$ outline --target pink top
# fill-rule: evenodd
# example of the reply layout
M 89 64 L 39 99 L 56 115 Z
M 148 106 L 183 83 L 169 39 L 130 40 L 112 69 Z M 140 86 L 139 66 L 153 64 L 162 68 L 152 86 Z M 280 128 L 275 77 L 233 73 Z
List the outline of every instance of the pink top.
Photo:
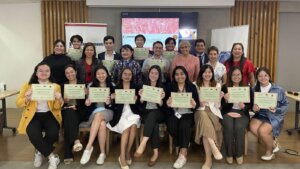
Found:
M 176 66 L 183 66 L 185 67 L 187 71 L 189 76 L 189 80 L 192 82 L 196 81 L 198 77 L 200 70 L 200 68 L 199 59 L 193 55 L 191 55 L 191 54 L 186 57 L 181 54 L 180 54 L 176 56 L 175 57 L 172 62 L 171 72 L 171 76 L 173 71 Z

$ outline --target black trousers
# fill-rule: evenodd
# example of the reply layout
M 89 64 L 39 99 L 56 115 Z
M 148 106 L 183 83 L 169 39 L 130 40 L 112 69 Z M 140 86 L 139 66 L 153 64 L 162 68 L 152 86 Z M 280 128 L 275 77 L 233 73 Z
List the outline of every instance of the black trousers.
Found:
M 36 112 L 33 118 L 28 125 L 26 129 L 26 131 L 30 141 L 37 150 L 46 157 L 50 155 L 54 150 L 56 148 L 52 145 L 58 140 L 60 126 L 58 122 L 55 118 L 50 111 L 45 113 L 40 113 Z M 45 133 L 43 137 L 43 132 Z
M 239 118 L 233 118 L 227 115 L 228 114 L 223 115 L 223 120 L 221 120 L 223 127 L 224 146 L 226 154 L 227 157 L 231 157 L 235 156 L 236 157 L 240 157 L 244 154 L 245 138 L 245 131 L 248 126 L 249 122 L 249 118 L 242 112 L 238 112 L 243 116 Z
M 79 138 L 79 125 L 83 120 L 83 114 L 80 109 L 75 110 L 71 108 L 67 108 L 62 110 L 63 125 L 64 133 L 64 159 L 71 158 L 73 158 L 73 155 L 72 151 L 74 143 L 75 140 Z
M 158 109 L 146 109 L 142 114 L 142 122 L 144 125 L 144 130 L 143 135 L 150 138 L 151 143 L 151 147 L 154 149 L 159 147 L 159 140 L 160 142 L 159 133 L 159 124 L 163 122 L 164 122 L 164 114 Z
M 168 131 L 173 138 L 173 143 L 177 148 L 178 146 L 181 148 L 188 148 L 189 143 L 191 138 L 191 128 L 193 127 L 194 123 L 194 114 L 190 113 L 192 114 L 183 114 L 181 118 L 179 119 L 173 114 L 168 115 L 167 120 L 167 125 Z

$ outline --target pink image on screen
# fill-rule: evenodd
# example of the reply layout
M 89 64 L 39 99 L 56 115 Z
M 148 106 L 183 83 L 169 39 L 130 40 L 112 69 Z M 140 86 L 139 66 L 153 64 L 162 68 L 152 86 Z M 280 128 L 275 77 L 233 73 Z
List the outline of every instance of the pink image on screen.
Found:
M 129 34 L 177 34 L 179 31 L 179 18 L 123 18 L 122 21 L 122 33 Z

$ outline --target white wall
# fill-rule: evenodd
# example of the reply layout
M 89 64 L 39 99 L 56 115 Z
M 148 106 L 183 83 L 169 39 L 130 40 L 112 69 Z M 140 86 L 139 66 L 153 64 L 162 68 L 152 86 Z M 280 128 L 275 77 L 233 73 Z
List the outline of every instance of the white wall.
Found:
M 12 90 L 16 89 L 19 90 L 24 82 L 28 81 L 33 71 L 35 65 L 42 60 L 43 53 L 42 48 L 42 32 L 41 9 L 41 3 L 19 3 L 17 4 L 0 4 L 0 47 L 1 51 L 0 58 L 0 82 L 6 82 L 8 90 Z M 7 99 L 7 107 L 15 107 L 15 102 L 16 96 Z

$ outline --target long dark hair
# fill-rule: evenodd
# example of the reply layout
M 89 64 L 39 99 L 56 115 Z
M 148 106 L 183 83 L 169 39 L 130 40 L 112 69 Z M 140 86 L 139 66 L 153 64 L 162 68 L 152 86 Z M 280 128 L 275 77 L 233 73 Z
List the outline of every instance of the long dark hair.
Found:
M 94 44 L 90 42 L 86 43 L 85 44 L 83 50 L 81 59 L 85 59 L 86 57 L 85 52 L 87 47 L 92 46 L 94 51 L 94 53 L 92 57 L 92 63 L 95 63 L 97 61 L 96 54 L 96 49 Z
M 150 72 L 152 69 L 156 69 L 158 72 L 159 76 L 157 80 L 155 88 L 156 87 L 162 87 L 162 75 L 161 71 L 162 72 L 159 66 L 158 65 L 155 65 L 151 66 L 148 72 L 148 76 L 147 76 L 145 84 L 147 85 L 151 85 L 151 81 L 149 77 Z
M 229 60 L 228 58 L 229 67 L 232 67 L 233 65 L 234 60 L 233 57 L 234 57 L 233 54 L 233 50 L 235 46 L 240 45 L 242 49 L 243 53 L 240 60 L 240 64 L 239 66 L 242 71 L 246 60 L 244 52 L 244 47 L 242 43 L 234 43 L 231 50 L 231 54 Z
M 214 71 L 212 66 L 207 64 L 206 64 L 202 66 L 201 67 L 200 72 L 198 76 L 196 84 L 197 84 L 197 86 L 201 87 L 203 84 L 203 80 L 204 82 L 203 76 L 204 72 L 208 69 L 210 69 L 212 73 L 212 78 L 210 80 L 210 86 L 215 87 L 217 83 L 216 82 L 214 76 Z
M 269 82 L 271 83 L 272 82 L 271 79 L 271 75 L 269 69 L 265 67 L 263 67 L 259 68 L 256 72 L 255 76 L 256 82 L 255 89 L 254 87 L 255 91 L 260 91 L 260 82 L 258 81 L 258 77 L 259 73 L 263 71 L 267 74 L 268 74 L 268 75 L 270 78 Z
M 93 73 L 94 76 L 92 77 L 94 77 L 92 83 L 90 87 L 98 87 L 100 86 L 100 82 L 99 81 L 96 77 L 97 71 L 101 69 L 105 71 L 107 75 L 107 77 L 105 81 L 106 85 L 106 87 L 110 87 L 111 85 L 111 78 L 107 69 L 105 66 L 103 66 L 101 65 L 97 67 Z
M 130 67 L 126 67 L 122 69 L 119 75 L 118 82 L 117 81 L 117 86 L 120 86 L 118 87 L 123 88 L 123 82 L 122 75 L 125 70 L 130 70 L 132 74 L 132 77 L 130 82 L 130 86 L 132 86 L 133 85 L 134 77 L 135 79 L 134 74 L 131 68 Z
M 230 70 L 228 74 L 227 75 L 227 81 L 226 86 L 228 87 L 232 87 L 233 86 L 232 75 L 234 71 L 239 70 L 241 74 L 241 80 L 239 84 L 239 86 L 244 86 L 243 81 L 242 71 L 239 67 L 235 66 L 231 68 L 230 69 Z
M 50 71 L 50 75 L 48 80 L 51 82 L 55 82 L 55 80 L 52 75 L 51 71 L 51 67 L 45 62 L 41 61 L 43 62 L 41 62 L 35 66 L 34 71 L 29 81 L 29 84 L 39 84 L 37 74 L 36 76 L 38 68 L 43 65 L 45 65 L 49 67 Z
M 173 79 L 171 83 L 172 89 L 176 92 L 180 91 L 179 90 L 178 84 L 175 79 L 175 75 L 177 70 L 179 69 L 182 70 L 186 77 L 185 82 L 185 87 L 193 84 L 190 82 L 187 70 L 186 71 L 185 67 L 181 66 L 176 66 L 173 71 L 172 74 L 172 79 Z

